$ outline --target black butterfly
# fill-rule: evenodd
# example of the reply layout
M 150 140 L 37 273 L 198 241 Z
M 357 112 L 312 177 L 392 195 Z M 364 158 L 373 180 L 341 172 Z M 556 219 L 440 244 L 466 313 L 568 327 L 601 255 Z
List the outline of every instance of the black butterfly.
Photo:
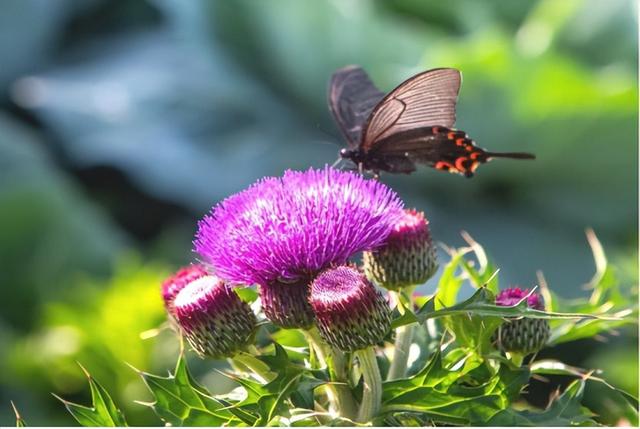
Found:
M 353 161 L 362 170 L 372 171 L 377 176 L 381 171 L 408 174 L 416 170 L 416 164 L 425 164 L 438 169 L 471 177 L 479 164 L 484 163 L 495 157 L 522 159 L 535 159 L 534 155 L 526 153 L 500 153 L 488 152 L 476 145 L 465 132 L 453 129 L 456 117 L 455 108 L 462 77 L 458 70 L 450 68 L 439 68 L 420 73 L 410 78 L 386 95 L 376 88 L 364 70 L 357 66 L 348 66 L 337 71 L 332 75 L 329 91 L 329 104 L 331 111 L 347 140 L 348 146 L 340 151 L 340 157 Z

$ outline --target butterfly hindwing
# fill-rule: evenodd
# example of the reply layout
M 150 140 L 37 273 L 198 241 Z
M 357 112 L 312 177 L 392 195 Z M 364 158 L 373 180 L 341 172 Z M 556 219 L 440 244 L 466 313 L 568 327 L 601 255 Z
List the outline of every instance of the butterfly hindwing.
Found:
M 418 163 L 442 170 L 469 176 L 473 174 L 478 165 L 488 160 L 487 152 L 477 146 L 464 132 L 444 127 L 435 126 L 414 129 L 397 133 L 380 140 L 368 153 L 369 158 L 374 163 L 378 164 L 377 169 L 395 173 L 409 173 L 415 170 Z

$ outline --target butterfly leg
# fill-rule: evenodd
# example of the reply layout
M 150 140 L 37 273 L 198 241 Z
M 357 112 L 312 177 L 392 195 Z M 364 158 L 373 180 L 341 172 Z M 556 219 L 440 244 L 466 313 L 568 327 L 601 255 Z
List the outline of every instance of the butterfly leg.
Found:
M 363 175 L 364 173 L 363 163 L 358 163 L 358 170 L 360 175 Z

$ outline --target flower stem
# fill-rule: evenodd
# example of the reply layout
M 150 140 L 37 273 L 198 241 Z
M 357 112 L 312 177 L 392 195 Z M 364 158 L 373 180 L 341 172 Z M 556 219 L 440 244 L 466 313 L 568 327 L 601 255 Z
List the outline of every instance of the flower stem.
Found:
M 356 414 L 356 404 L 349 386 L 344 353 L 327 345 L 322 339 L 316 327 L 303 331 L 306 338 L 321 363 L 327 366 L 331 377 L 331 381 L 338 382 L 334 384 L 326 384 L 327 395 L 332 406 L 339 415 L 346 418 L 353 419 Z
M 358 414 L 357 421 L 363 423 L 370 422 L 378 413 L 380 409 L 382 396 L 382 380 L 376 358 L 374 347 L 368 347 L 368 348 L 356 351 L 355 355 L 358 359 L 360 366 L 360 370 L 363 376 L 364 383 L 362 400 Z
M 387 376 L 387 380 L 393 380 L 405 377 L 407 369 L 407 365 L 415 328 L 414 324 L 402 326 L 396 329 L 396 336 L 393 356 L 390 368 Z M 412 293 L 416 286 L 407 288 L 408 295 L 404 298 L 408 301 L 409 309 L 405 308 L 405 304 L 401 301 L 403 298 L 400 292 L 389 291 L 394 299 L 400 312 L 404 315 L 404 311 L 410 311 L 413 304 Z
M 394 347 L 393 359 L 387 376 L 387 380 L 394 380 L 405 377 L 407 369 L 407 365 L 415 327 L 413 323 L 409 325 L 402 326 L 396 329 L 396 337 Z

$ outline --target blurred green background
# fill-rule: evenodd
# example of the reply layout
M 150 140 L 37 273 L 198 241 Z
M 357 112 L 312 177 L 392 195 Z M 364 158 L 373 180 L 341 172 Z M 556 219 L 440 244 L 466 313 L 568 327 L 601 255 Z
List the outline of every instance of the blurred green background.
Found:
M 485 247 L 500 270 L 502 282 L 534 285 L 537 270 L 543 270 L 550 287 L 560 296 L 577 297 L 595 270 L 583 229 L 593 227 L 625 281 L 637 285 L 638 205 L 638 112 L 637 3 L 631 0 L 458 0 L 208 1 L 4 0 L 0 6 L 0 336 L 0 426 L 14 423 L 8 400 L 13 400 L 31 425 L 75 424 L 50 391 L 74 401 L 87 401 L 87 389 L 78 360 L 112 392 L 132 424 L 159 424 L 150 410 L 131 401 L 149 398 L 141 382 L 125 362 L 148 371 L 163 372 L 174 364 L 178 345 L 168 332 L 143 341 L 138 334 L 163 323 L 163 311 L 157 288 L 164 275 L 192 260 L 191 243 L 196 221 L 217 201 L 266 175 L 280 175 L 284 169 L 332 164 L 343 141 L 326 108 L 326 84 L 333 70 L 348 64 L 362 64 L 381 88 L 388 90 L 414 73 L 433 67 L 458 67 L 464 75 L 456 123 L 483 147 L 494 150 L 535 152 L 536 162 L 499 161 L 483 166 L 472 180 L 424 168 L 412 176 L 382 177 L 411 205 L 427 211 L 434 238 L 454 247 L 463 244 L 459 231 L 466 230 Z M 637 328 L 601 343 L 581 342 L 558 352 L 572 364 L 603 368 L 613 383 L 638 393 Z

